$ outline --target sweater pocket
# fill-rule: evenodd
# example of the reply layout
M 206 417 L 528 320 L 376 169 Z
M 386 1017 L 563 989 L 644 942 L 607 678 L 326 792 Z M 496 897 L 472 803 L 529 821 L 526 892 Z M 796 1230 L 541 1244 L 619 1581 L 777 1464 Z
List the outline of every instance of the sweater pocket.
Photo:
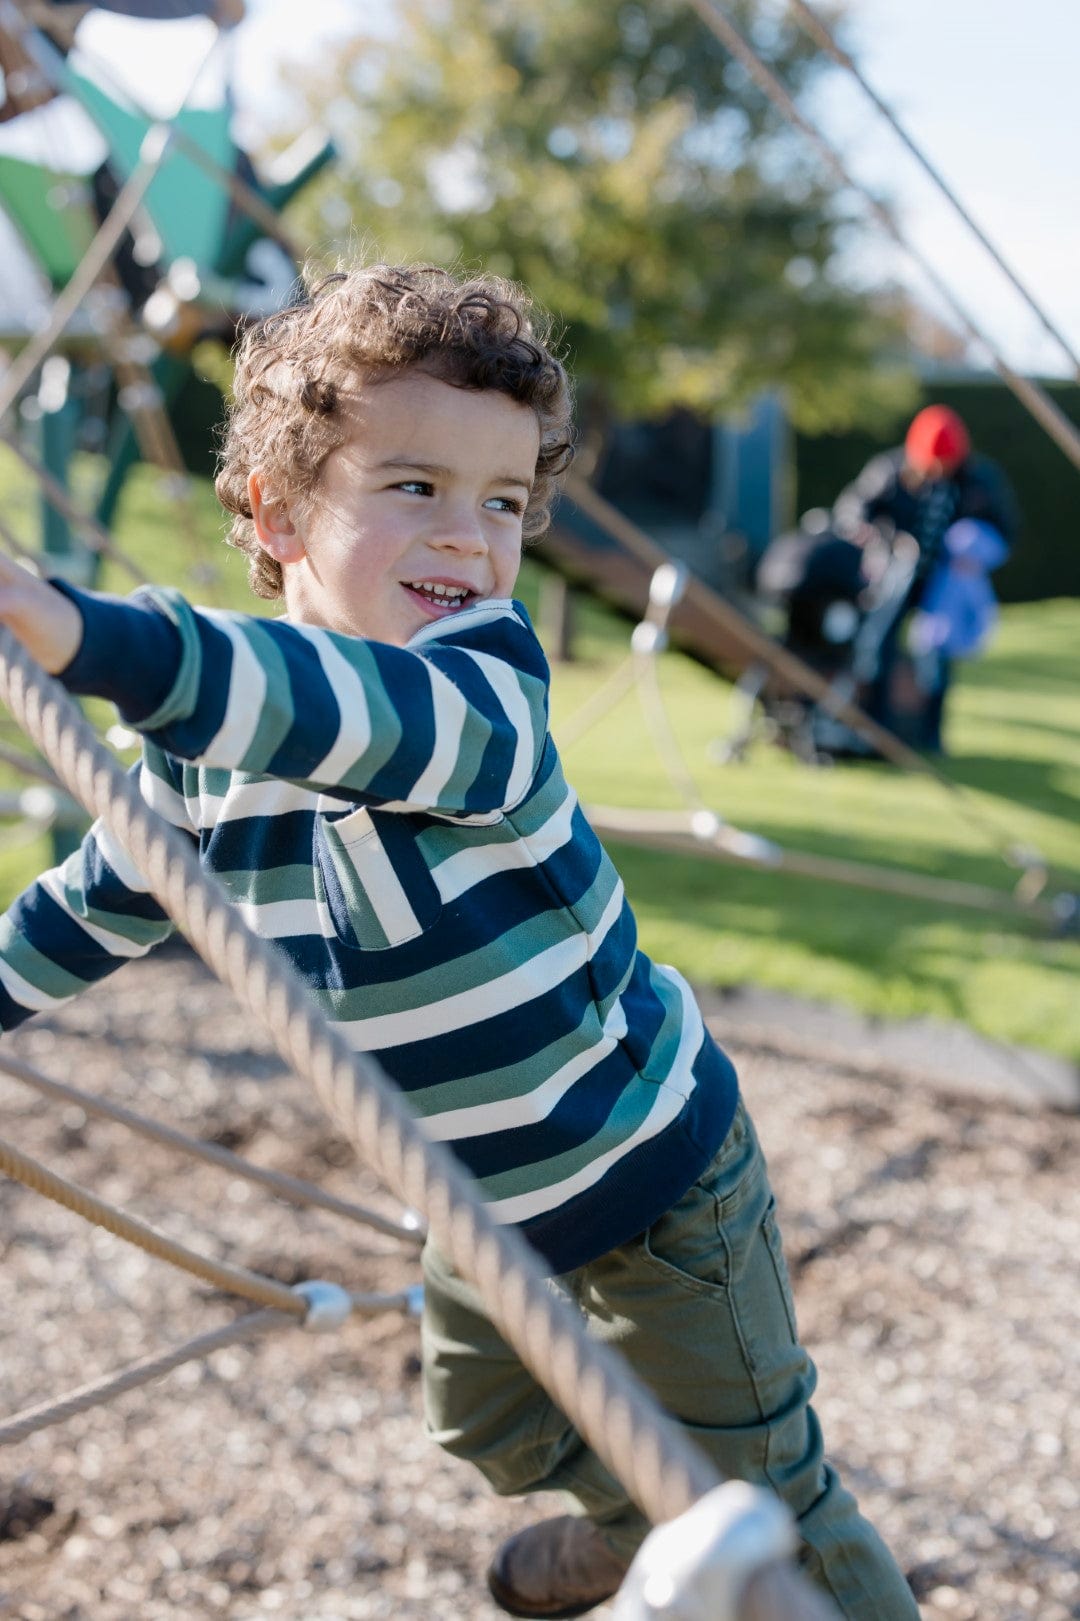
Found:
M 321 810 L 315 819 L 315 847 L 316 863 L 335 935 L 345 946 L 365 950 L 387 950 L 418 938 L 435 922 L 441 910 L 441 898 L 406 817 L 359 808 L 337 816 Z

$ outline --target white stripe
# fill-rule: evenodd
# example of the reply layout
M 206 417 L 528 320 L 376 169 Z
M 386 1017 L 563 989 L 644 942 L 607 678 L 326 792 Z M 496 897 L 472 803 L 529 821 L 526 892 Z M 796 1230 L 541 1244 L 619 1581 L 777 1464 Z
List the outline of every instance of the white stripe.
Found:
M 96 822 L 89 831 L 102 856 L 122 884 L 130 891 L 136 894 L 150 894 L 149 885 L 136 866 L 133 860 L 117 841 L 111 831 L 102 822 Z
M 529 789 L 535 772 L 537 743 L 533 728 L 532 710 L 519 684 L 516 672 L 501 659 L 473 649 L 461 649 L 462 653 L 477 664 L 497 697 L 516 737 L 515 757 L 505 789 L 502 808 L 509 809 L 521 801 Z
M 473 1138 L 499 1131 L 532 1125 L 547 1117 L 574 1083 L 602 1062 L 626 1035 L 627 1025 L 621 1005 L 616 1004 L 606 1022 L 602 1039 L 589 1049 L 578 1053 L 535 1089 L 519 1097 L 492 1104 L 487 1103 L 425 1116 L 420 1122 L 425 1135 L 433 1141 Z
M 469 1026 L 520 1007 L 558 985 L 590 959 L 621 912 L 624 896 L 620 882 L 594 932 L 590 934 L 576 933 L 554 944 L 524 963 L 469 990 L 424 1005 L 366 1019 L 335 1021 L 348 1041 L 357 1050 L 377 1050 L 433 1037 Z
M 301 935 L 315 935 L 333 939 L 333 929 L 328 915 L 315 899 L 295 899 L 263 902 L 240 901 L 235 903 L 235 908 L 253 931 L 265 939 L 278 940 Z
M 444 904 L 465 893 L 475 885 L 496 872 L 530 868 L 540 865 L 572 839 L 572 822 L 577 803 L 576 795 L 569 789 L 566 797 L 538 831 L 525 837 L 460 850 L 435 867 L 432 873 Z
M 656 1083 L 656 1102 L 632 1136 L 560 1183 L 546 1186 L 529 1193 L 490 1202 L 486 1208 L 494 1220 L 500 1223 L 522 1222 L 556 1208 L 595 1184 L 615 1164 L 642 1143 L 658 1135 L 679 1115 L 695 1085 L 692 1066 L 703 1037 L 703 1025 L 692 996 L 685 995 L 681 976 L 677 976 L 683 1003 L 684 1023 L 676 1056 L 669 1076 L 661 1083 Z
M 296 811 L 315 809 L 316 795 L 312 789 L 279 779 L 263 778 L 253 781 L 231 781 L 222 797 L 203 791 L 201 801 L 210 812 L 216 804 L 217 808 L 214 821 L 218 824 L 249 818 L 271 818 Z
M 430 683 L 434 715 L 434 747 L 427 765 L 408 793 L 408 803 L 424 807 L 438 805 L 441 794 L 457 766 L 469 707 L 460 689 L 442 672 L 422 660 Z
M 123 958 L 136 958 L 146 955 L 154 942 L 138 943 L 114 931 L 92 923 L 75 911 L 67 898 L 59 869 L 53 869 L 42 876 L 38 881 L 40 886 L 88 936 L 112 956 Z
M 233 657 L 226 708 L 221 726 L 200 759 L 204 764 L 236 769 L 246 757 L 257 731 L 265 708 L 268 684 L 266 672 L 239 626 L 226 613 L 204 610 L 205 614 L 230 641 L 233 649 Z
M 139 790 L 145 802 L 156 812 L 172 825 L 185 830 L 191 830 L 192 824 L 188 803 L 180 793 L 153 772 L 144 760 L 141 767 L 138 782 Z
M 339 730 L 336 740 L 322 760 L 311 769 L 310 780 L 322 784 L 338 783 L 368 749 L 371 741 L 371 720 L 367 694 L 361 676 L 342 654 L 329 635 L 316 627 L 296 626 L 297 631 L 304 635 L 315 647 L 339 709 Z

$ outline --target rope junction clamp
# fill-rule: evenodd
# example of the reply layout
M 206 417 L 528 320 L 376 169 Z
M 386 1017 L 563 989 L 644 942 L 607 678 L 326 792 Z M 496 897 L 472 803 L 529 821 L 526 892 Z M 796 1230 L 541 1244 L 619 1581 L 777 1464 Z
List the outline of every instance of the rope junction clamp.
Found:
M 798 1542 L 793 1517 L 782 1501 L 769 1491 L 735 1479 L 706 1493 L 686 1512 L 650 1532 L 635 1557 L 614 1606 L 614 1621 L 733 1621 L 737 1621 L 745 1588 L 760 1569 L 793 1556 Z
M 308 1309 L 301 1326 L 312 1332 L 330 1332 L 339 1328 L 350 1318 L 353 1308 L 352 1298 L 346 1289 L 339 1285 L 322 1280 L 311 1280 L 295 1286 L 293 1292 L 308 1302 Z

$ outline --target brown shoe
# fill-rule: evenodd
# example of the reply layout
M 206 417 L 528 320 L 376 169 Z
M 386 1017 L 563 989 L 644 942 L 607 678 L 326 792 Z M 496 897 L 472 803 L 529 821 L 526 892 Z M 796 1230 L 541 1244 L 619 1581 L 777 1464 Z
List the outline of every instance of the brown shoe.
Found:
M 488 1569 L 488 1585 L 495 1602 L 511 1615 L 548 1621 L 581 1616 L 612 1596 L 619 1588 L 630 1562 L 614 1553 L 590 1519 L 566 1515 L 546 1520 L 515 1535 L 502 1545 Z

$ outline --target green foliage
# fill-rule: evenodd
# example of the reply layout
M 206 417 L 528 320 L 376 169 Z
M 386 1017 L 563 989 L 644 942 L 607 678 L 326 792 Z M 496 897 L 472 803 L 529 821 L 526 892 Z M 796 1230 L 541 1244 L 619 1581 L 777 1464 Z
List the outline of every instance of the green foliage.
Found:
M 813 430 L 881 417 L 905 404 L 906 378 L 878 364 L 892 319 L 844 284 L 836 267 L 837 248 L 852 222 L 808 150 L 687 6 L 674 0 L 546 0 L 409 0 L 397 10 L 391 38 L 359 37 L 308 90 L 312 106 L 331 123 L 343 157 L 299 207 L 309 239 L 327 244 L 327 221 L 349 220 L 364 256 L 477 265 L 524 283 L 564 327 L 567 356 L 592 413 L 629 417 L 659 414 L 677 403 L 709 414 L 736 408 L 765 386 L 784 385 L 795 420 Z M 812 82 L 821 60 L 796 27 L 769 14 L 759 0 L 742 0 L 739 21 L 796 96 Z

